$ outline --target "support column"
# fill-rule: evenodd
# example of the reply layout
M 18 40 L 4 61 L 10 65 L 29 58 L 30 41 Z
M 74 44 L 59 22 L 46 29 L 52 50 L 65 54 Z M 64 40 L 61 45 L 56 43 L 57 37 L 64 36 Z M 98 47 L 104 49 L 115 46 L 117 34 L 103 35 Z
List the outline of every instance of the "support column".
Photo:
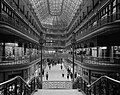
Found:
M 2 0 L 0 0 L 0 19 L 1 21 L 1 17 L 2 9 Z
M 113 57 L 114 59 L 114 48 L 115 47 L 111 46 L 111 50 L 110 57 L 111 57 L 110 62 L 113 62 L 114 61 Z
M 2 49 L 3 47 L 2 57 L 2 61 L 6 60 L 5 59 L 5 42 L 3 42 Z
M 116 9 L 117 17 L 116 15 L 117 19 L 120 19 L 120 5 L 117 5 Z M 120 3 L 120 1 L 118 0 L 116 0 L 116 4 Z
M 92 10 L 94 10 L 94 0 L 92 0 Z
M 22 43 L 22 53 L 23 51 L 22 56 L 26 55 L 25 54 L 25 45 L 26 44 Z
M 114 21 L 113 20 L 113 14 L 112 16 L 113 12 L 113 3 L 111 3 L 110 14 L 110 22 Z
M 30 62 L 32 61 L 31 55 L 32 53 L 31 44 L 29 44 L 29 50 Z
M 99 57 L 99 46 L 97 46 L 97 57 Z
M 19 7 L 20 5 L 19 0 L 18 1 L 18 6 L 17 7 L 19 11 Z
M 110 61 L 113 62 L 113 55 L 114 57 L 113 52 L 114 52 L 113 49 L 114 49 L 113 46 L 107 46 L 107 50 L 106 54 L 107 52 L 106 56 L 109 57 L 110 57 Z
M 25 5 L 23 5 L 23 14 L 25 14 Z
M 90 56 L 92 56 L 92 50 L 90 46 Z
M 110 57 L 111 53 L 111 46 L 107 46 L 107 50 L 106 55 L 108 57 Z

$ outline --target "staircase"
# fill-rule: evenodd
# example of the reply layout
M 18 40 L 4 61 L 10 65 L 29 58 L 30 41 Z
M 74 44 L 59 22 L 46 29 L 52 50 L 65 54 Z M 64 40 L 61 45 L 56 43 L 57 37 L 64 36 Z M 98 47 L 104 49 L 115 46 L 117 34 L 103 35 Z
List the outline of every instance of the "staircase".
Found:
M 48 66 L 47 68 L 46 66 L 45 73 L 48 72 L 49 76 L 48 80 L 46 80 L 45 74 L 43 78 L 42 89 L 37 89 L 39 90 L 32 95 L 84 95 L 76 89 L 72 89 L 72 85 L 71 78 L 67 79 L 67 71 L 65 67 L 64 68 L 64 64 L 62 70 L 61 68 L 61 64 L 57 64 L 56 66 L 52 66 L 50 70 Z M 64 73 L 64 77 L 62 77 L 62 73 Z
M 27 84 L 25 81 L 22 77 L 18 76 L 2 83 L 0 83 L 0 95 L 120 95 L 120 81 L 117 80 L 107 76 L 102 76 L 92 83 L 90 84 L 86 84 L 84 78 L 80 76 L 81 77 L 78 77 L 79 82 L 77 81 L 73 84 L 73 86 L 78 89 L 72 89 L 72 85 L 70 77 L 68 80 L 66 77 L 66 71 L 64 66 L 62 70 L 61 71 L 60 64 L 58 64 L 50 69 L 48 68 L 45 69 L 45 73 L 47 72 L 49 73 L 49 77 L 47 81 L 44 75 L 42 84 L 41 86 L 41 80 L 40 82 L 39 77 L 40 76 L 32 78 Z M 64 78 L 62 75 L 64 69 Z M 40 89 L 41 87 L 42 86 L 42 89 Z M 85 94 L 82 93 L 84 92 Z M 79 89 L 81 90 L 78 90 Z
M 39 89 L 38 91 L 33 94 L 34 95 L 84 95 L 80 92 L 77 91 L 79 90 L 69 89 L 70 90 L 66 89 L 53 89 L 55 90 L 51 89 L 40 89 L 42 90 Z

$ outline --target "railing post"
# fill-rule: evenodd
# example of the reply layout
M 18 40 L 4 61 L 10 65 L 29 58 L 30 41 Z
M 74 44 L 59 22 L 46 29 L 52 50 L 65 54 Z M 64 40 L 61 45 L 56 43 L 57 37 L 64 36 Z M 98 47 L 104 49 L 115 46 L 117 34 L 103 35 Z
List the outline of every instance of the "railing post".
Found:
M 20 95 L 22 95 L 22 90 L 23 92 L 22 86 L 23 88 L 22 80 L 19 81 L 21 81 L 20 84 L 21 85 L 20 88 L 21 90 Z
M 89 84 L 91 84 L 91 70 L 89 70 Z M 91 95 L 91 89 L 87 90 L 89 91 L 89 95 Z
M 34 80 L 34 91 L 36 88 L 35 77 Z
M 100 83 L 98 84 L 99 88 L 98 86 L 99 90 L 99 95 L 101 95 L 101 88 L 102 90 L 101 85 L 101 80 L 100 78 Z
M 15 81 L 15 95 L 17 95 L 17 78 Z
M 96 95 L 96 85 L 94 85 L 93 90 L 93 95 Z
M 4 87 L 4 95 L 7 95 L 7 84 L 5 84 Z
M 84 90 L 85 93 L 85 86 L 86 88 L 85 84 L 85 80 L 83 85 L 84 85 L 83 91 Z
M 32 80 L 30 83 L 30 90 L 32 94 Z
M 106 95 L 109 95 L 109 81 L 110 80 L 106 79 Z
M 0 0 L 0 22 L 2 19 L 2 13 L 1 15 L 2 11 L 2 0 Z

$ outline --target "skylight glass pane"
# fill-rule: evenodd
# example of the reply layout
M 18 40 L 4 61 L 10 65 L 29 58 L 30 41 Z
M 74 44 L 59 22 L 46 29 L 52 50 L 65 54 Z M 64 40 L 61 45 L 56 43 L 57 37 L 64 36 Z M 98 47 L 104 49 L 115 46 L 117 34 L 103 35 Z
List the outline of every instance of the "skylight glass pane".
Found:
M 34 9 L 42 25 L 44 26 L 46 25 L 53 28 L 54 27 L 65 27 L 70 24 L 71 20 L 72 22 L 73 17 L 77 11 L 77 10 L 79 7 L 79 6 L 82 2 L 82 0 L 28 0 L 31 2 L 32 6 Z

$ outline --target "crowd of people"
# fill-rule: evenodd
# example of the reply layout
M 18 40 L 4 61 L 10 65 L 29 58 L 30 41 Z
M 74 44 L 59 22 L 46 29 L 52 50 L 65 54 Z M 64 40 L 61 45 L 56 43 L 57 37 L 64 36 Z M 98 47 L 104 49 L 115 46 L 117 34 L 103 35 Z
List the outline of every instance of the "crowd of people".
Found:
M 61 75 L 64 79 L 66 76 L 66 79 L 72 79 L 73 77 L 73 73 L 72 73 L 70 68 L 67 68 L 67 75 L 65 69 L 64 70 L 64 65 L 62 63 L 58 63 L 51 61 L 53 62 L 49 62 L 48 64 L 48 68 L 50 71 L 52 67 L 58 64 L 60 64 L 60 68 L 62 73 Z M 44 76 L 44 72 L 45 72 L 44 69 L 42 73 L 46 80 L 50 79 L 49 78 L 49 75 L 48 70 L 45 74 Z M 75 78 L 77 78 L 77 72 L 75 72 L 74 77 Z

